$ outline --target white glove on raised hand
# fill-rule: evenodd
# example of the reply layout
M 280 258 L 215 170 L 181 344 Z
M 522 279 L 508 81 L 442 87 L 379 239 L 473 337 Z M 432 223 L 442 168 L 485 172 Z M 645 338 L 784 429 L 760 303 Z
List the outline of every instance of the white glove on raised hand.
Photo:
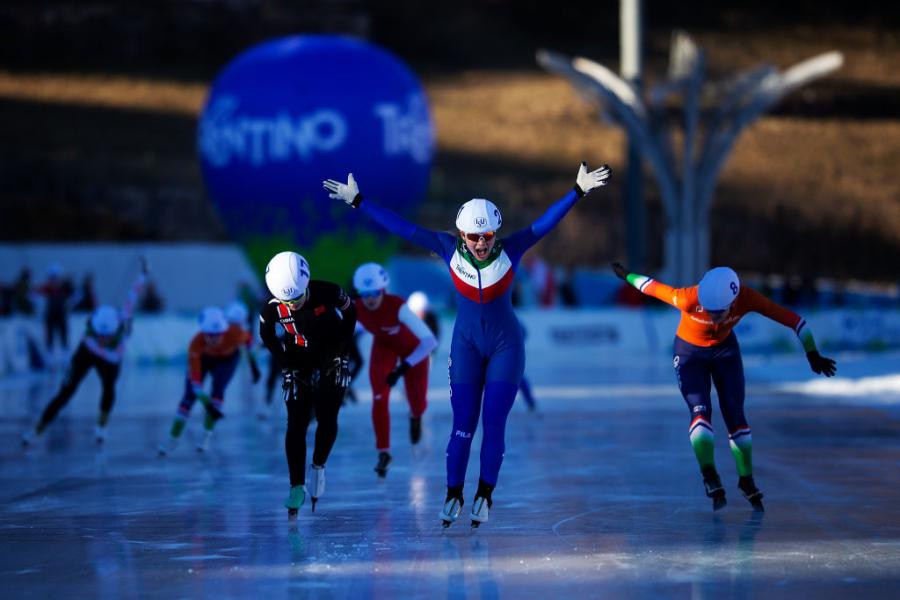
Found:
M 357 183 L 352 173 L 348 174 L 347 185 L 335 180 L 330 179 L 323 181 L 323 187 L 330 192 L 329 196 L 334 199 L 342 200 L 347 204 L 356 208 L 361 201 L 361 197 Z
M 611 174 L 611 170 L 609 166 L 604 164 L 599 168 L 590 172 L 587 171 L 587 162 L 582 162 L 579 169 L 576 180 L 575 190 L 582 196 L 599 187 L 606 185 Z

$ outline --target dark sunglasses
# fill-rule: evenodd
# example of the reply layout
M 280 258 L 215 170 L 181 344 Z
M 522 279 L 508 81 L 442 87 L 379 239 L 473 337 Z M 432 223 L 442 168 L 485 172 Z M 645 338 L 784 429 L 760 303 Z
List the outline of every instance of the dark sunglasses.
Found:
M 477 243 L 482 237 L 487 242 L 491 241 L 495 237 L 495 232 L 491 231 L 480 233 L 466 233 L 462 234 L 466 239 L 472 242 Z

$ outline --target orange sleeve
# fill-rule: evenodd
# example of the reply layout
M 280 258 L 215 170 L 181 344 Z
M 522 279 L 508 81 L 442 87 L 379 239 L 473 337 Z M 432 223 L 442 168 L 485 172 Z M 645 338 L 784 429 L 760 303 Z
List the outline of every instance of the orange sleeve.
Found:
M 202 381 L 201 372 L 201 361 L 205 344 L 202 334 L 196 334 L 189 345 L 188 356 L 189 377 L 192 384 L 200 385 Z
M 689 312 L 697 305 L 697 286 L 686 288 L 674 288 L 645 276 L 634 274 L 630 274 L 626 277 L 628 282 L 644 294 L 654 297 L 682 311 Z
M 795 312 L 774 302 L 755 290 L 751 288 L 744 287 L 746 298 L 745 312 L 756 312 L 762 315 L 796 331 L 798 326 L 803 319 Z

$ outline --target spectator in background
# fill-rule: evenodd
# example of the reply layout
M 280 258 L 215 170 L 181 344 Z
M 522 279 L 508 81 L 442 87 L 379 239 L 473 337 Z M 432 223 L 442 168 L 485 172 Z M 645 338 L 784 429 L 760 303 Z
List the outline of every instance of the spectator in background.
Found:
M 819 294 L 815 278 L 805 274 L 801 279 L 800 288 L 800 304 L 804 306 L 816 306 L 819 301 Z
M 574 307 L 578 305 L 577 297 L 574 290 L 573 279 L 573 267 L 566 267 L 560 280 L 560 283 L 558 287 L 560 302 L 562 306 L 570 307 Z
M 556 282 L 553 270 L 539 255 L 532 253 L 524 256 L 522 264 L 527 274 L 534 300 L 540 307 L 549 307 L 554 305 L 556 300 Z
M 802 280 L 800 276 L 796 275 L 792 275 L 786 278 L 783 288 L 782 300 L 785 305 L 794 307 L 799 305 L 801 301 L 802 288 Z
M 762 282 L 760 288 L 760 292 L 765 296 L 774 300 L 777 299 L 777 294 L 772 284 L 772 276 L 767 274 L 762 276 Z
M 141 298 L 139 306 L 140 312 L 154 314 L 162 312 L 164 307 L 164 303 L 155 286 L 155 282 L 147 280 L 145 291 Z
M 97 308 L 96 296 L 94 288 L 94 278 L 92 273 L 87 273 L 84 277 L 79 291 L 72 308 L 72 312 L 92 312 Z
M 12 292 L 13 288 L 10 286 L 0 285 L 0 316 L 9 316 L 12 312 L 12 299 L 13 295 Z
M 638 307 L 645 305 L 644 295 L 632 286 L 624 283 L 617 291 L 615 297 L 615 305 L 620 306 Z
M 831 304 L 835 307 L 843 307 L 847 305 L 846 287 L 843 282 L 838 281 L 834 283 L 834 289 Z
M 12 288 L 12 312 L 24 315 L 33 315 L 35 311 L 32 297 L 31 280 L 31 273 L 29 268 L 23 268 Z
M 44 316 L 46 350 L 53 352 L 56 338 L 59 337 L 62 349 L 66 350 L 68 346 L 68 302 L 74 292 L 72 282 L 68 279 L 63 277 L 62 267 L 55 263 L 48 268 L 47 279 L 44 284 L 38 287 L 35 291 L 45 297 Z

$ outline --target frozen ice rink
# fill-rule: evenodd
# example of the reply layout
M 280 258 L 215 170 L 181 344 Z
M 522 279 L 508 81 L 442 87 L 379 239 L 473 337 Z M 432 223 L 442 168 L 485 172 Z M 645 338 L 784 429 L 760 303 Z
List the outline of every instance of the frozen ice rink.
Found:
M 814 381 L 800 352 L 772 360 L 746 357 L 757 482 L 766 495 L 767 512 L 755 515 L 735 487 L 737 478 L 717 411 L 717 462 L 729 495 L 728 507 L 713 515 L 687 439 L 688 414 L 677 391 L 669 360 L 583 360 L 579 366 L 531 355 L 528 371 L 537 390 L 539 413 L 528 413 L 520 397 L 509 419 L 506 456 L 489 523 L 472 532 L 466 518 L 444 532 L 437 517 L 444 494 L 444 450 L 450 425 L 445 362 L 435 361 L 423 448 L 411 453 L 402 397 L 392 402 L 394 461 L 386 481 L 378 481 L 372 469 L 376 458 L 367 399 L 342 411 L 337 444 L 328 465 L 328 490 L 313 514 L 306 503 L 297 522 L 289 522 L 282 504 L 288 488 L 283 446 L 283 406 L 264 422 L 255 417 L 261 389 L 251 389 L 243 366 L 226 399 L 227 418 L 220 424 L 210 452 L 202 456 L 192 448 L 202 423 L 196 406 L 183 444 L 170 458 L 158 459 L 155 448 L 166 434 L 183 385 L 181 367 L 126 367 L 106 446 L 97 448 L 91 435 L 100 386 L 92 374 L 57 421 L 29 451 L 20 447 L 19 434 L 38 414 L 55 389 L 60 375 L 0 380 L 0 495 L 0 598 L 21 597 L 201 597 L 428 598 L 653 598 L 898 597 L 900 584 L 900 354 L 838 355 L 839 379 Z M 478 475 L 476 438 L 466 487 L 466 514 Z

